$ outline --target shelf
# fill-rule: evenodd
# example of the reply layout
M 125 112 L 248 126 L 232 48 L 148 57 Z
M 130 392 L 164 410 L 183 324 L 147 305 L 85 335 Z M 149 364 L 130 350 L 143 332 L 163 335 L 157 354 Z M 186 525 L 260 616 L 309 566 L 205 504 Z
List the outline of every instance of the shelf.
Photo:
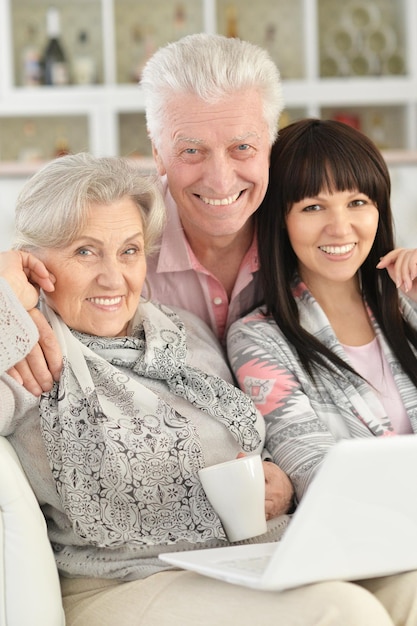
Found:
M 40 160 L 37 162 L 25 163 L 14 161 L 0 161 L 0 179 L 5 178 L 9 179 L 14 178 L 22 178 L 26 179 L 36 173 L 38 170 L 49 162 L 48 160 Z M 131 160 L 142 172 L 156 173 L 155 164 L 152 158 L 132 158 Z
M 14 78 L 13 83 L 17 86 L 25 85 L 23 55 L 29 43 L 42 53 L 44 49 L 46 40 L 46 13 L 51 4 L 59 9 L 61 30 L 62 34 L 60 38 L 64 50 L 69 60 L 73 61 L 77 50 L 79 35 L 83 30 L 88 36 L 88 51 L 92 55 L 96 67 L 98 83 L 104 83 L 104 63 L 103 46 L 106 39 L 103 27 L 104 21 L 103 11 L 104 7 L 102 0 L 73 0 L 69 3 L 63 0 L 32 0 L 8 0 L 10 8 L 8 19 L 12 35 L 12 56 L 13 62 L 12 71 Z M 74 72 L 71 76 L 74 80 Z
M 235 34 L 267 48 L 279 67 L 282 76 L 286 108 L 280 124 L 307 116 L 359 118 L 363 130 L 372 136 L 374 119 L 381 119 L 386 131 L 381 147 L 409 151 L 417 151 L 417 3 L 413 0 L 350 0 L 343 3 L 332 0 L 252 0 L 153 0 L 151 11 L 148 0 L 58 0 L 54 2 L 61 12 L 62 42 L 70 60 L 74 58 L 79 32 L 87 29 L 97 71 L 97 84 L 60 87 L 22 87 L 22 55 L 29 34 L 41 50 L 45 43 L 45 14 L 51 0 L 6 0 L 0 3 L 0 161 L 11 157 L 8 145 L 15 144 L 21 136 L 21 149 L 15 148 L 13 154 L 20 154 L 25 140 L 24 127 L 30 121 L 41 128 L 46 118 L 58 125 L 70 129 L 72 150 L 86 149 L 97 155 L 112 154 L 152 156 L 145 126 L 143 97 L 139 86 L 131 80 L 139 76 L 141 64 L 157 47 L 188 33 L 202 31 Z M 353 71 L 348 62 L 353 53 L 375 56 L 363 76 L 350 75 Z M 52 154 L 55 139 L 51 131 L 43 141 L 51 143 L 42 150 L 45 155 Z M 332 55 L 338 58 L 334 77 L 324 61 Z M 385 63 L 390 54 L 403 58 L 396 68 Z
M 306 74 L 305 60 L 306 52 L 306 41 L 303 36 L 304 8 L 302 0 L 283 0 L 279 2 L 260 0 L 256 2 L 252 0 L 237 0 L 233 3 L 229 0 L 217 0 L 217 29 L 220 34 L 227 35 L 234 35 L 252 42 L 266 49 L 278 66 L 283 80 L 291 78 L 298 79 L 304 78 Z
M 318 0 L 318 31 L 324 35 L 319 38 L 319 64 L 321 77 L 332 76 L 346 77 L 353 76 L 383 76 L 408 75 L 408 57 L 406 47 L 407 6 L 404 0 L 393 2 L 389 0 L 357 1 L 353 0 L 342 3 L 336 3 L 332 0 Z
M 64 150 L 69 150 L 74 152 L 87 151 L 91 142 L 89 126 L 89 118 L 84 113 L 61 116 L 45 113 L 37 116 L 17 115 L 10 114 L 6 117 L 0 116 L 0 158 L 7 161 L 12 160 L 20 161 L 21 163 L 36 162 L 56 156 Z
M 116 82 L 120 84 L 137 83 L 140 78 L 141 69 L 146 61 L 157 49 L 170 41 L 174 41 L 186 35 L 204 30 L 204 23 L 203 2 L 194 0 L 171 1 L 163 0 L 152 0 L 152 11 L 148 2 L 133 0 L 117 0 L 114 4 L 113 12 L 114 18 L 115 56 L 115 70 Z

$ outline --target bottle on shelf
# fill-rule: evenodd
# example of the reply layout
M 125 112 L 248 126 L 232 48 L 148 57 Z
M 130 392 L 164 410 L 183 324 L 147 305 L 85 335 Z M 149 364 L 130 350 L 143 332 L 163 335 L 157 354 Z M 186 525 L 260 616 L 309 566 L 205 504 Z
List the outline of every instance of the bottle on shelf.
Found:
M 55 7 L 50 7 L 47 12 L 47 42 L 42 60 L 43 72 L 43 84 L 53 86 L 63 86 L 69 84 L 69 64 L 61 42 L 60 13 Z
M 42 75 L 41 66 L 41 57 L 39 48 L 36 41 L 37 30 L 35 25 L 29 23 L 27 27 L 26 36 L 26 43 L 22 52 L 22 67 L 21 86 L 37 86 L 41 84 Z
M 96 67 L 95 60 L 91 50 L 89 34 L 86 30 L 81 30 L 78 34 L 77 43 L 73 60 L 73 80 L 75 84 L 84 85 L 90 85 L 97 82 Z
M 146 27 L 144 30 L 136 24 L 132 30 L 132 40 L 133 44 L 132 48 L 134 53 L 132 67 L 130 77 L 131 82 L 138 82 L 141 78 L 142 70 L 148 59 L 152 56 L 155 51 L 156 47 L 154 35 L 154 31 L 152 27 Z
M 226 7 L 226 36 L 230 38 L 238 38 L 238 21 L 237 8 L 236 4 L 232 3 Z
M 53 158 L 61 157 L 70 154 L 71 150 L 70 151 L 69 143 L 66 131 L 64 128 L 58 128 L 54 149 L 52 154 Z
M 43 156 L 41 147 L 38 142 L 38 136 L 37 127 L 34 121 L 30 120 L 26 120 L 23 124 L 22 131 L 22 140 L 18 156 L 18 160 L 24 163 L 36 163 L 42 160 Z
M 183 2 L 178 2 L 174 7 L 173 30 L 173 36 L 174 40 L 178 40 L 187 34 L 187 16 L 186 9 Z
M 334 114 L 332 117 L 333 120 L 343 123 L 356 129 L 357 130 L 361 130 L 361 120 L 358 114 L 351 112 L 346 111 L 342 111 Z
M 383 150 L 388 148 L 388 144 L 386 136 L 386 133 L 383 116 L 379 113 L 375 113 L 372 117 L 370 122 L 370 126 L 369 133 L 371 138 L 379 149 Z
M 134 24 L 131 31 L 132 62 L 129 79 L 130 79 L 130 82 L 137 83 L 140 81 L 142 71 L 144 63 L 144 38 L 141 26 L 138 24 Z

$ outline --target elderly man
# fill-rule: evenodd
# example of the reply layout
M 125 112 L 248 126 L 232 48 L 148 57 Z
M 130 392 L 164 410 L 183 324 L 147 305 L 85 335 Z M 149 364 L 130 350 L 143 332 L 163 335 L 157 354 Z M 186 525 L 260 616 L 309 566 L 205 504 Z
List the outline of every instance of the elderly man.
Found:
M 157 169 L 163 180 L 168 218 L 159 253 L 147 266 L 151 298 L 188 309 L 206 321 L 221 341 L 231 323 L 256 304 L 261 296 L 257 276 L 258 265 L 254 215 L 266 192 L 270 149 L 276 137 L 283 101 L 279 72 L 265 50 L 246 42 L 223 37 L 200 34 L 191 36 L 160 49 L 148 62 L 144 69 L 141 84 L 145 94 L 147 123 Z

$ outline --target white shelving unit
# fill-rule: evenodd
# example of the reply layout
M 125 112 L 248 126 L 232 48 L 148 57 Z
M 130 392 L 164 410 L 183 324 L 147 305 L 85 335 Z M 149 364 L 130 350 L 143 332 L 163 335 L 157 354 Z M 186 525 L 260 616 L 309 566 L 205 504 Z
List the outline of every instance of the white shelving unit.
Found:
M 380 147 L 409 151 L 417 151 L 417 3 L 413 0 L 331 0 L 258 0 L 257 4 L 250 0 L 186 0 L 177 3 L 172 0 L 153 0 L 152 4 L 139 0 L 74 0 L 70 3 L 60 0 L 50 1 L 67 14 L 68 30 L 76 28 L 77 19 L 83 24 L 83 10 L 94 9 L 100 17 L 97 24 L 85 24 L 98 30 L 96 51 L 100 67 L 100 83 L 92 86 L 44 87 L 20 87 L 18 77 L 17 29 L 22 20 L 16 17 L 19 12 L 29 19 L 39 19 L 50 2 L 46 0 L 3 0 L 0 4 L 0 161 L 17 160 L 7 150 L 11 143 L 8 132 L 17 140 L 14 125 L 29 119 L 40 123 L 47 118 L 49 126 L 64 127 L 74 150 L 86 149 L 97 155 L 132 153 L 132 147 L 123 143 L 123 124 L 137 125 L 138 153 L 148 156 L 150 152 L 144 128 L 143 100 L 140 88 L 135 84 L 127 84 L 120 75 L 121 57 L 129 32 L 123 33 L 123 15 L 131 22 L 134 9 L 138 11 L 138 20 L 145 15 L 163 31 L 169 21 L 161 18 L 160 11 L 172 12 L 181 5 L 189 21 L 178 34 L 190 31 L 225 32 L 227 28 L 227 12 L 233 4 L 237 10 L 238 35 L 264 45 L 273 45 L 278 56 L 277 63 L 282 72 L 286 105 L 285 120 L 306 116 L 350 115 L 361 119 L 363 130 L 372 134 L 372 120 L 376 114 L 386 127 L 386 144 Z M 339 28 L 338 35 L 342 43 L 347 34 L 342 32 L 346 11 L 362 11 L 362 16 L 375 16 L 374 6 L 384 21 L 375 27 L 376 43 L 383 47 L 387 30 L 394 28 L 388 19 L 391 14 L 397 37 L 396 45 L 403 55 L 404 69 L 399 74 L 323 76 L 323 44 L 331 31 Z M 152 26 L 156 46 L 172 37 L 173 28 L 160 36 Z M 65 44 L 66 22 L 62 19 L 63 37 Z M 125 135 L 135 135 L 135 129 Z
M 153 168 L 144 120 L 142 94 L 137 84 L 128 83 L 129 65 L 132 61 L 132 29 L 147 29 L 154 35 L 154 48 L 188 32 L 227 33 L 229 10 L 235 6 L 238 36 L 269 48 L 282 74 L 286 104 L 282 122 L 306 116 L 330 117 L 339 116 L 360 121 L 363 130 L 372 135 L 375 115 L 384 126 L 383 148 L 391 173 L 393 188 L 392 201 L 397 224 L 398 245 L 415 247 L 417 240 L 417 190 L 415 185 L 417 164 L 417 0 L 230 0 L 88 0 L 0 0 L 0 250 L 8 249 L 12 239 L 15 201 L 23 183 L 39 166 L 38 162 L 18 160 L 25 148 L 25 130 L 37 128 L 37 138 L 42 140 L 43 159 L 50 158 L 57 135 L 64 132 L 73 151 L 86 149 L 97 155 L 131 154 L 138 153 L 146 158 L 137 161 L 140 167 Z M 45 45 L 45 10 L 51 3 L 61 10 L 63 43 L 69 55 L 80 28 L 89 30 L 99 71 L 99 83 L 91 86 L 47 87 L 21 87 L 19 77 L 19 60 L 28 23 L 36 26 L 39 45 Z M 357 11 L 365 17 L 369 14 L 372 19 L 378 14 L 382 22 L 373 34 L 379 44 L 384 43 L 384 28 L 395 29 L 397 51 L 402 54 L 404 67 L 395 75 L 358 75 L 344 71 L 340 76 L 330 76 L 329 61 L 324 62 L 329 37 L 337 35 L 341 47 L 349 42 L 349 27 L 347 38 L 343 30 L 347 11 Z M 173 14 L 180 9 L 185 12 L 185 24 L 179 19 L 173 29 Z M 354 51 L 361 50 L 361 40 L 351 43 Z

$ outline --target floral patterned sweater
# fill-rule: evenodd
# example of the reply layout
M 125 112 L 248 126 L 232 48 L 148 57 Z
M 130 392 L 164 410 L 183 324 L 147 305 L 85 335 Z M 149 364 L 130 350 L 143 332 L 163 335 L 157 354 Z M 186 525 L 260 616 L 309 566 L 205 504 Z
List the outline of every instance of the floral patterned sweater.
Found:
M 180 513 L 187 488 L 180 479 L 172 480 L 172 489 L 165 488 L 172 476 L 172 468 L 169 463 L 152 465 L 153 442 L 162 442 L 161 436 L 153 438 L 153 429 L 157 428 L 157 420 L 150 416 L 142 426 L 148 431 L 132 438 L 133 446 L 141 445 L 143 451 L 135 447 L 148 473 L 138 475 L 146 493 L 145 480 L 150 484 L 149 494 L 160 494 L 160 500 L 140 504 L 136 499 L 139 517 L 146 510 L 146 519 L 153 531 L 143 535 L 140 541 L 122 541 L 116 545 L 98 546 L 76 532 L 63 507 L 48 459 L 40 425 L 39 399 L 34 397 L 5 373 L 1 377 L 0 434 L 9 438 L 18 455 L 47 520 L 49 537 L 53 546 L 60 575 L 74 577 L 80 576 L 128 580 L 145 577 L 170 567 L 158 559 L 158 553 L 164 551 L 228 545 L 225 534 L 218 518 L 206 499 L 201 487 L 197 498 L 190 501 L 189 508 L 198 508 L 198 515 L 205 523 L 191 527 L 189 520 L 184 520 Z M 180 397 L 173 396 L 163 382 L 142 377 L 141 381 L 173 407 L 177 416 L 173 428 L 180 423 L 193 430 L 204 460 L 204 464 L 209 465 L 234 458 L 241 449 L 236 440 L 222 423 L 212 419 Z M 203 322 L 194 316 L 182 311 L 181 316 L 187 328 L 187 362 L 232 383 L 232 377 L 220 345 Z M 36 338 L 36 329 L 25 326 L 26 317 L 22 315 L 22 319 L 11 310 L 2 295 L 2 331 L 1 338 L 4 349 L 10 351 L 9 338 L 17 337 L 18 347 L 12 352 L 21 358 Z M 253 541 L 271 541 L 279 537 L 288 522 L 288 516 L 283 516 L 268 523 L 268 532 Z M 107 454 L 108 467 L 107 471 L 108 482 L 117 485 L 119 471 L 122 478 L 127 466 L 111 465 Z M 265 431 L 263 419 L 258 412 L 256 427 L 259 433 L 259 453 L 262 449 Z M 183 449 L 178 452 L 192 459 L 194 453 L 184 440 Z M 15 356 L 2 360 L 3 369 L 9 367 Z M 91 455 L 93 464 L 96 441 L 91 441 Z M 126 515 L 124 520 L 128 526 L 132 521 L 132 516 Z M 71 452 L 71 462 L 76 464 L 77 458 Z M 85 503 L 80 501 L 79 510 L 85 509 Z M 123 378 L 127 373 L 121 366 L 120 371 Z M 135 471 L 143 471 L 139 461 Z M 136 494 L 131 493 L 131 508 Z M 2 402 L 7 395 L 8 402 Z
M 395 433 L 388 417 L 378 418 L 372 408 L 379 404 L 378 415 L 382 412 L 379 398 L 373 388 L 360 377 L 333 366 L 332 371 L 322 368 L 314 385 L 300 363 L 296 351 L 277 326 L 273 319 L 265 316 L 262 306 L 233 324 L 228 334 L 227 344 L 230 363 L 241 388 L 251 396 L 266 421 L 266 446 L 275 462 L 289 475 L 299 500 L 329 448 L 339 439 L 353 437 L 387 436 Z M 341 358 L 349 362 L 342 346 L 337 339 L 324 312 L 303 283 L 299 281 L 293 289 L 300 315 L 301 324 Z M 413 430 L 417 433 L 417 390 L 400 367 L 375 320 L 372 319 L 375 332 L 391 370 Z M 417 313 L 409 299 L 401 298 L 402 316 L 407 319 L 413 327 L 417 329 Z

